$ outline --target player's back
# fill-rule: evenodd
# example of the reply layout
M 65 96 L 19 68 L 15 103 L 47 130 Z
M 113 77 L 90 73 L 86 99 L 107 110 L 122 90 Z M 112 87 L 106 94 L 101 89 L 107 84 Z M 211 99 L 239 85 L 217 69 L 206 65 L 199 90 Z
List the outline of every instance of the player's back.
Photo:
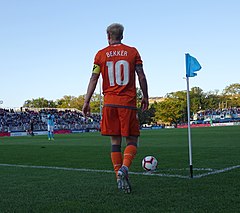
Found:
M 98 52 L 95 58 L 95 62 L 94 63 L 100 66 L 101 72 L 103 79 L 103 83 L 104 103 L 107 104 L 134 106 L 136 105 L 136 93 L 135 74 L 135 70 L 136 64 L 142 64 L 141 58 L 136 48 L 132 47 L 122 44 L 117 44 L 111 45 L 103 49 Z

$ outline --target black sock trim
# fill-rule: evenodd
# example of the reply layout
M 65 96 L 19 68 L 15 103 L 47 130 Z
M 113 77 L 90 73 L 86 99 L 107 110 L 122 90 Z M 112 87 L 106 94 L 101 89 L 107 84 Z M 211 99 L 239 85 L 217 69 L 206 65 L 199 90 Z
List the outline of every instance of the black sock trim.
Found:
M 112 145 L 112 152 L 121 152 L 121 145 Z
M 127 146 L 132 145 L 137 147 L 137 143 L 133 142 L 129 142 L 127 145 Z

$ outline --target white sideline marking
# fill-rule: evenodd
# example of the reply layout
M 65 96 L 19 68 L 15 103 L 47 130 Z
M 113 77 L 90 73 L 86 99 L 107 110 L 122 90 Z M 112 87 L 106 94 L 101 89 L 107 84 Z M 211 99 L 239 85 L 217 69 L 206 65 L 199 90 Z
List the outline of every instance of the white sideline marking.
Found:
M 27 165 L 11 164 L 0 164 L 0 166 L 11 167 L 28 168 L 45 169 L 61 170 L 74 171 L 90 172 L 105 173 L 113 173 L 113 171 L 107 170 L 96 170 L 92 169 L 76 168 L 59 167 L 49 166 L 41 166 Z
M 0 164 L 0 166 L 5 167 L 11 167 L 26 168 L 45 169 L 59 170 L 72 171 L 90 172 L 103 173 L 114 173 L 114 171 L 108 170 L 97 170 L 93 169 L 75 168 L 58 167 L 48 166 L 39 166 L 29 165 L 9 164 Z M 193 179 L 194 178 L 200 178 L 211 175 L 216 174 L 222 173 L 231 170 L 240 168 L 240 165 L 236 165 L 236 166 L 229 167 L 218 170 L 216 170 L 209 168 L 196 168 L 193 170 L 202 171 L 206 170 L 208 171 L 212 171 L 210 172 L 197 175 L 194 175 Z M 152 176 L 168 177 L 177 178 L 188 179 L 191 177 L 187 176 L 180 175 L 174 174 L 154 173 L 140 172 L 129 172 L 129 174 L 137 175 Z M 168 171 L 181 170 L 188 170 L 186 169 L 168 169 Z

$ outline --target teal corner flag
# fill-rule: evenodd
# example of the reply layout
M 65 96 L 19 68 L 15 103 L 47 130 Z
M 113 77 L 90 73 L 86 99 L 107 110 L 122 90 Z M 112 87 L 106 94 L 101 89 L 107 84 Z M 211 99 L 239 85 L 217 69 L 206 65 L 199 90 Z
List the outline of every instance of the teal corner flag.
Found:
M 191 55 L 187 53 L 186 55 L 185 53 L 186 63 L 186 77 L 195 77 L 197 74 L 195 72 L 200 70 L 202 68 L 200 64 L 199 63 L 196 58 L 192 57 Z

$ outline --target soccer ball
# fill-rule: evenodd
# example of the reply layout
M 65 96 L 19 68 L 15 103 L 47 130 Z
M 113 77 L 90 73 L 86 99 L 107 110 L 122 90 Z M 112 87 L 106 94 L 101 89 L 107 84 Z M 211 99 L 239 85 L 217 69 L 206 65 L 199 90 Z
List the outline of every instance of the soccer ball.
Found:
M 147 156 L 143 158 L 142 163 L 142 167 L 145 171 L 150 172 L 152 172 L 156 170 L 157 168 L 158 162 L 156 158 L 152 156 Z

